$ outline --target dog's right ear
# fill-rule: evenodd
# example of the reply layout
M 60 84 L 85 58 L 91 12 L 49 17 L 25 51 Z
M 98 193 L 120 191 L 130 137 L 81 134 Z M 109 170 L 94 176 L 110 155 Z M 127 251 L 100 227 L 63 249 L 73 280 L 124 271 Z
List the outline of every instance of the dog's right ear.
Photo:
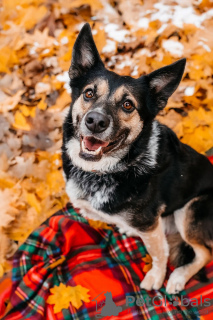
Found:
M 99 64 L 99 65 L 104 66 L 103 62 L 102 62 L 94 41 L 91 30 L 90 26 L 87 22 L 81 30 L 76 40 L 73 48 L 71 65 L 69 71 L 69 75 L 71 80 L 73 79 L 81 76 L 95 66 Z

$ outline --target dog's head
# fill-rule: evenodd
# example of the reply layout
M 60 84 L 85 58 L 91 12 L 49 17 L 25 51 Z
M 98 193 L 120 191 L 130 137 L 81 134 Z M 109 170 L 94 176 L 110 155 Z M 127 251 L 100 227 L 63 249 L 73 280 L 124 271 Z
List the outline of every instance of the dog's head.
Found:
M 89 24 L 86 24 L 79 33 L 73 49 L 72 60 L 69 75 L 71 80 L 72 96 L 72 102 L 69 114 L 65 121 L 64 130 L 71 132 L 66 134 L 66 147 L 71 158 L 75 164 L 88 171 L 96 170 L 99 171 L 106 171 L 117 163 L 120 159 L 126 155 L 134 141 L 138 138 L 146 125 L 152 121 L 159 111 L 165 107 L 168 99 L 176 89 L 182 77 L 185 65 L 185 59 L 182 59 L 170 65 L 155 71 L 149 74 L 136 79 L 126 76 L 120 76 L 106 69 L 101 59 L 94 42 Z

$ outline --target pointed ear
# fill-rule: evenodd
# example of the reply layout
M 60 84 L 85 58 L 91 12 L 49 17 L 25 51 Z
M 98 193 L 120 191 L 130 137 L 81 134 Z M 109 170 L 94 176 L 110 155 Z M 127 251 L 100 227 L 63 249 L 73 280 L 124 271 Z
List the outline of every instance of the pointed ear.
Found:
M 87 22 L 81 30 L 76 40 L 73 48 L 71 65 L 69 71 L 69 75 L 71 79 L 71 80 L 84 74 L 90 69 L 94 67 L 97 64 L 101 64 L 103 67 L 103 62 L 102 62 L 94 41 L 93 38 L 90 26 Z
M 155 105 L 155 110 L 149 110 L 156 114 L 162 109 L 166 106 L 168 98 L 170 97 L 177 88 L 182 78 L 183 73 L 185 68 L 186 60 L 185 58 L 181 59 L 176 62 L 165 67 L 163 67 L 153 72 L 146 76 L 148 80 L 148 83 L 150 91 L 150 98 L 152 106 Z

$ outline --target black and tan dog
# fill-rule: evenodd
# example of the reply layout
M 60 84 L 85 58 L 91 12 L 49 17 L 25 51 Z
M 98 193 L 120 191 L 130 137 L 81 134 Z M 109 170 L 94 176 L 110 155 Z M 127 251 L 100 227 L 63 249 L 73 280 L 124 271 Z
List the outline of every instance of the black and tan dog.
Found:
M 181 143 L 173 132 L 167 127 L 154 120 L 157 113 L 165 107 L 168 99 L 176 89 L 183 75 L 185 64 L 185 58 L 137 79 L 126 76 L 120 76 L 110 71 L 106 70 L 95 45 L 89 25 L 87 23 L 82 29 L 74 45 L 71 67 L 69 71 L 72 93 L 72 103 L 63 128 L 63 165 L 66 181 L 66 189 L 72 203 L 77 207 L 81 208 L 81 213 L 93 219 L 102 220 L 108 223 L 116 224 L 124 234 L 142 237 L 147 249 L 153 260 L 153 267 L 146 275 L 140 286 L 146 290 L 159 289 L 164 281 L 169 253 L 169 247 L 165 233 L 172 239 L 171 260 L 178 266 L 169 278 L 166 289 L 168 293 L 176 293 L 184 289 L 185 283 L 212 259 L 213 237 L 213 167 L 205 156 L 199 154 L 187 145 Z M 192 260 L 188 261 L 184 254 L 190 250 Z M 186 264 L 180 267 L 181 262 Z

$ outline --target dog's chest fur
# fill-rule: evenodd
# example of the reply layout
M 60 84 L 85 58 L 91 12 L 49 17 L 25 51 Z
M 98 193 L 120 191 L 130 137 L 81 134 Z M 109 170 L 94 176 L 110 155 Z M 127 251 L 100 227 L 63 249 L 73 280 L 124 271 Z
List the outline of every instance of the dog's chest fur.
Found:
M 92 174 L 81 171 L 74 167 L 71 173 L 69 178 L 66 183 L 66 191 L 74 207 L 79 208 L 81 214 L 85 217 L 95 220 L 99 220 L 109 224 L 115 224 L 119 228 L 121 233 L 126 233 L 132 236 L 138 236 L 138 232 L 135 228 L 131 227 L 128 221 L 130 212 L 126 211 L 113 212 L 114 207 L 112 204 L 116 203 L 115 194 L 117 198 L 116 189 L 119 183 L 110 175 L 100 176 Z M 107 213 L 102 211 L 104 207 L 112 208 L 112 211 Z
M 69 178 L 66 184 L 66 190 L 70 198 L 71 202 L 75 205 L 75 201 L 79 199 L 87 200 L 91 205 L 94 209 L 101 210 L 103 206 L 107 204 L 112 201 L 114 196 L 117 185 L 118 184 L 112 175 L 100 175 L 83 171 L 73 167 L 70 172 Z

